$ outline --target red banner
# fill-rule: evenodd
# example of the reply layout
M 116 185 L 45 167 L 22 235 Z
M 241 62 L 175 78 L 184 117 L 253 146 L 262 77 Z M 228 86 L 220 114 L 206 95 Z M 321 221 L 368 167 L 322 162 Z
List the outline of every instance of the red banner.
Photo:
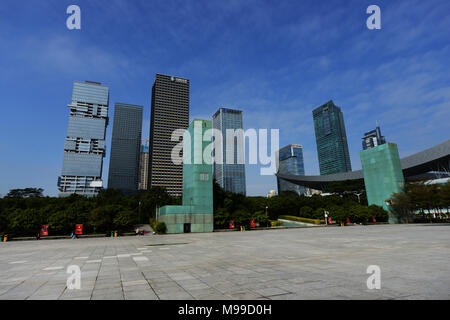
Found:
M 255 221 L 256 220 L 252 219 L 250 221 L 250 227 L 253 228 L 255 227 Z
M 347 224 L 351 223 L 349 217 L 347 217 L 347 219 L 346 223 L 349 223 Z
M 332 218 L 330 217 L 328 217 L 328 224 L 332 224 Z
M 374 216 L 372 219 L 373 223 L 376 223 L 376 220 Z
M 75 234 L 79 234 L 79 235 L 83 234 L 83 224 L 76 224 L 75 233 Z
M 236 228 L 235 227 L 234 222 L 234 220 L 230 220 L 229 224 L 229 228 L 232 229 Z
M 49 225 L 42 225 L 40 232 L 40 235 L 43 236 L 48 236 L 48 231 Z

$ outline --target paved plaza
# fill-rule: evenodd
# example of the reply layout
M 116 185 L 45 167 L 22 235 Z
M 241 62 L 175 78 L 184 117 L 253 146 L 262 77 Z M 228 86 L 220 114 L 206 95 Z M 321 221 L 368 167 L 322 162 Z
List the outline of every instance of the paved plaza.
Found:
M 392 225 L 306 228 L 237 232 L 221 232 L 198 234 L 159 235 L 111 238 L 99 238 L 66 240 L 14 241 L 0 244 L 0 299 L 249 299 L 450 299 L 450 225 L 426 225 Z M 381 270 L 381 289 L 368 290 L 366 282 L 369 276 L 366 272 L 369 265 L 378 265 Z M 67 289 L 66 284 L 68 276 L 67 269 L 71 264 L 81 267 L 81 289 Z

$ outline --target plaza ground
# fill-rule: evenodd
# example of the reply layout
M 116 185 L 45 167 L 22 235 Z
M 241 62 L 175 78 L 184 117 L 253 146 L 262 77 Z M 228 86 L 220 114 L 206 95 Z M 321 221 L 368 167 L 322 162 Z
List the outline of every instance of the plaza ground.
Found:
M 237 232 L 221 232 L 198 234 L 161 235 L 67 240 L 14 241 L 0 244 L 0 299 L 244 299 L 450 299 L 450 225 L 431 224 L 427 225 L 390 225 L 306 228 Z M 381 269 L 381 289 L 368 290 L 366 283 L 369 276 L 366 272 L 368 265 L 378 265 Z M 69 275 L 66 271 L 69 265 L 78 265 L 81 269 L 81 289 L 68 289 L 65 284 Z

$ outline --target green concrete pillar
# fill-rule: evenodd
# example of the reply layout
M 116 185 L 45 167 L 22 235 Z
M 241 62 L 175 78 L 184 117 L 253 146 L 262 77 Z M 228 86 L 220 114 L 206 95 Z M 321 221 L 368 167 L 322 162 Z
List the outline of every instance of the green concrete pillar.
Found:
M 386 143 L 373 148 L 367 149 L 360 152 L 361 161 L 367 197 L 368 203 L 370 205 L 374 204 L 382 207 L 389 212 L 389 223 L 398 223 L 397 219 L 393 214 L 389 206 L 386 201 L 391 198 L 392 194 L 402 192 L 404 187 L 404 178 L 399 155 L 397 145 L 393 143 Z
M 168 233 L 201 232 L 213 232 L 213 193 L 212 160 L 210 155 L 206 155 L 205 149 L 211 150 L 211 134 L 212 123 L 208 120 L 201 120 L 195 119 L 190 125 L 185 133 L 183 140 L 183 183 L 182 206 L 165 206 L 160 208 L 158 220 L 166 223 Z

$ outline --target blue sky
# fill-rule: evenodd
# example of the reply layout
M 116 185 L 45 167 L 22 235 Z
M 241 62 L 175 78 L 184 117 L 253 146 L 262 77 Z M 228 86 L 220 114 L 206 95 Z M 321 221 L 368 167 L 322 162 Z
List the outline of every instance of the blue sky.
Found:
M 359 156 L 362 134 L 374 128 L 377 119 L 388 141 L 397 143 L 402 157 L 450 139 L 450 1 L 442 1 L 317 1 L 193 0 L 189 1 L 119 0 L 85 1 L 77 0 L 27 1 L 3 0 L 0 5 L 0 194 L 5 195 L 10 188 L 43 187 L 48 195 L 57 195 L 56 181 L 62 166 L 63 149 L 73 80 L 88 80 L 99 81 L 110 87 L 110 118 L 113 114 L 114 101 L 145 106 L 143 135 L 148 137 L 151 89 L 155 72 L 186 77 L 191 80 L 191 118 L 210 118 L 220 105 L 244 110 L 244 127 L 249 128 L 280 128 L 280 145 L 295 143 L 303 145 L 306 175 L 319 174 L 311 109 L 331 99 L 343 110 L 353 170 L 361 167 Z M 276 189 L 276 179 L 272 176 L 259 176 L 259 166 L 247 165 L 247 194 L 264 195 L 271 189 Z M 67 30 L 66 25 L 66 9 L 72 3 L 81 7 L 81 30 Z M 376 3 L 381 9 L 381 30 L 368 30 L 366 26 L 366 7 Z M 108 176 L 109 150 L 104 162 L 103 178 Z M 107 128 L 107 142 L 109 147 L 112 125 Z

